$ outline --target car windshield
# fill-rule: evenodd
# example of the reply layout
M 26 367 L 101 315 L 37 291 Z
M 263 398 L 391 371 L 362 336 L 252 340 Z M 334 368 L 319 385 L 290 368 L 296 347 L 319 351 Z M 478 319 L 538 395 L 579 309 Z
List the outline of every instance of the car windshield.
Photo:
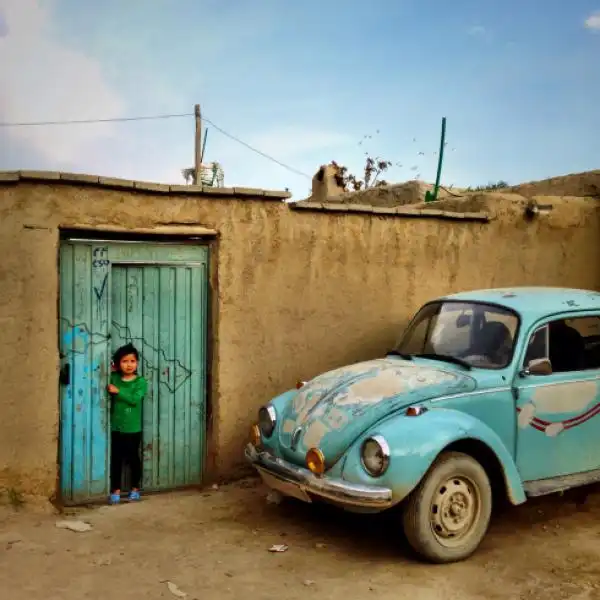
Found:
M 503 307 L 483 303 L 471 302 L 440 301 L 427 304 L 418 312 L 392 353 L 408 356 L 419 356 L 453 362 L 468 367 L 492 368 L 499 369 L 508 365 L 512 357 L 519 320 L 515 313 Z

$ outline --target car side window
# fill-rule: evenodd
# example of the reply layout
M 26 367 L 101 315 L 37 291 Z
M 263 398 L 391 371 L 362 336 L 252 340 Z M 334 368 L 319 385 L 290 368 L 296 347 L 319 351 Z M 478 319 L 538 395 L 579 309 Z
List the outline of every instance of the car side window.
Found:
M 548 337 L 548 326 L 546 325 L 539 328 L 531 335 L 528 345 L 523 366 L 526 368 L 532 360 L 536 360 L 545 358 L 549 358 Z
M 596 316 L 556 320 L 549 324 L 549 355 L 553 372 L 569 372 L 600 368 L 600 318 Z

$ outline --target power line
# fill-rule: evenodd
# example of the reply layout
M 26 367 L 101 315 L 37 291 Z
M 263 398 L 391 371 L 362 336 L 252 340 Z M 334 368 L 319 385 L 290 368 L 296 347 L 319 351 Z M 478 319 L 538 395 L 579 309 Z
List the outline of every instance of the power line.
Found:
M 130 117 L 121 117 L 98 119 L 66 120 L 26 122 L 0 122 L 0 127 L 25 127 L 48 126 L 55 126 L 120 122 L 138 121 L 147 120 L 161 120 L 175 118 L 194 117 L 194 113 L 176 113 L 174 114 L 168 114 Z M 222 134 L 261 156 L 298 175 L 311 179 L 309 175 L 286 164 L 254 147 L 226 131 L 207 118 L 203 114 L 202 119 Z
M 155 120 L 186 117 L 194 116 L 194 113 L 181 113 L 179 114 L 169 114 L 145 116 L 127 117 L 122 117 L 99 119 L 70 120 L 54 121 L 22 122 L 0 122 L 0 127 L 19 127 L 42 126 L 65 125 L 90 124 L 98 123 L 119 122 L 149 120 Z
M 285 164 L 271 156 L 261 151 L 247 143 L 227 132 L 213 123 L 212 121 L 203 116 L 203 120 L 222 134 L 260 155 L 290 171 L 307 178 L 312 179 L 309 175 Z

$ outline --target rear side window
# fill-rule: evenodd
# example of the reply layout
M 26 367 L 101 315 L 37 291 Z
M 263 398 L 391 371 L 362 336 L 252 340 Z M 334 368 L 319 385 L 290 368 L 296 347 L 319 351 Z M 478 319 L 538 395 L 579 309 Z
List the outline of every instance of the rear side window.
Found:
M 523 366 L 527 366 L 531 360 L 547 358 L 551 361 L 553 373 L 581 371 L 596 369 L 600 369 L 600 316 L 587 316 L 583 317 L 555 320 L 536 330 L 530 337 Z

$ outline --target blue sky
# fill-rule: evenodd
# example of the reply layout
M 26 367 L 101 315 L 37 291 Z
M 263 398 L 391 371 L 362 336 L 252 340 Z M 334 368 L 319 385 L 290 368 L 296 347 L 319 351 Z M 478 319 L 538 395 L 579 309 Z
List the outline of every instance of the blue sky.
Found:
M 73 0 L 0 0 L 0 122 L 103 118 L 189 112 L 198 101 L 206 117 L 226 131 L 308 176 L 292 173 L 208 127 L 207 160 L 218 160 L 224 167 L 226 184 L 292 190 L 296 199 L 307 196 L 311 177 L 321 164 L 335 160 L 358 172 L 366 150 L 396 163 L 388 180 L 434 179 L 441 116 L 448 118 L 448 145 L 442 182 L 463 187 L 503 179 L 511 183 L 598 168 L 600 116 L 600 0 L 506 0 L 502 2 L 487 0 L 384 0 L 371 4 L 354 0 L 321 2 L 202 0 L 108 0 L 96 3 Z M 160 121 L 25 128 L 0 128 L 0 169 L 54 169 L 175 183 L 181 182 L 180 169 L 193 164 L 193 118 Z

